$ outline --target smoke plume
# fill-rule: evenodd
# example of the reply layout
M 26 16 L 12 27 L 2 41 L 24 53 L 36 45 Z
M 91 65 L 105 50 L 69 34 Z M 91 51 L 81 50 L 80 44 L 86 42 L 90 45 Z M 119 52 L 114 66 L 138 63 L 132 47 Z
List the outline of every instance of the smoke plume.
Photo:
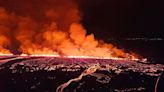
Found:
M 3 53 L 11 53 L 19 51 L 20 52 L 26 54 L 47 54 L 71 56 L 84 56 L 107 57 L 122 57 L 126 58 L 130 56 L 122 50 L 118 49 L 111 44 L 108 44 L 101 41 L 96 40 L 93 34 L 87 35 L 87 33 L 85 29 L 80 22 L 81 18 L 79 9 L 76 0 L 25 0 L 27 1 L 17 0 L 13 1 L 7 0 L 0 0 L 0 52 Z

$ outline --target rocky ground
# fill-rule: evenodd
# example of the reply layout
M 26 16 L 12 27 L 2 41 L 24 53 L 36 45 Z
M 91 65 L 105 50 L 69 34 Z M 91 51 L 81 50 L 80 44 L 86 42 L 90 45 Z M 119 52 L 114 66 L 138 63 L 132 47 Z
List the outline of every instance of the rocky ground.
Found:
M 155 88 L 157 92 L 163 92 L 164 90 L 162 86 L 164 83 L 164 76 L 162 73 L 164 70 L 164 65 L 160 64 L 153 64 L 144 62 L 125 60 L 100 59 L 91 59 L 79 58 L 45 57 L 36 57 L 6 56 L 0 56 L 0 92 L 154 92 Z

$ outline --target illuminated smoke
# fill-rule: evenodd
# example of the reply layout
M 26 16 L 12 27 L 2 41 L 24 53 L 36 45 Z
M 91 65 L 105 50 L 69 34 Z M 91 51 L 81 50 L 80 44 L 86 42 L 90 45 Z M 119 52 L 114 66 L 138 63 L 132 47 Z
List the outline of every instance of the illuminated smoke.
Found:
M 46 0 L 42 1 L 38 0 L 31 0 L 27 1 L 17 0 L 16 1 L 12 3 L 12 7 L 6 4 L 12 2 L 1 0 L 0 1 L 1 5 L 0 12 L 0 52 L 3 53 L 11 53 L 8 51 L 18 51 L 24 53 L 22 54 L 39 55 L 51 55 L 74 56 L 81 56 L 104 57 L 113 57 L 132 58 L 136 58 L 131 55 L 126 53 L 122 50 L 118 49 L 114 46 L 112 44 L 108 44 L 103 42 L 101 42 L 95 39 L 93 34 L 87 35 L 86 29 L 84 28 L 80 22 L 81 18 L 80 14 L 76 0 Z
M 8 20 L 9 17 L 8 16 L 5 12 L 6 11 L 2 8 L 0 8 L 0 53 L 5 53 L 3 54 L 10 53 L 9 50 L 8 50 L 4 48 L 8 48 L 6 47 L 10 45 L 10 41 L 9 36 L 10 29 L 7 27 L 5 26 L 10 24 L 8 23 L 9 22 L 5 20 Z M 6 25 L 2 25 L 5 24 L 6 24 Z

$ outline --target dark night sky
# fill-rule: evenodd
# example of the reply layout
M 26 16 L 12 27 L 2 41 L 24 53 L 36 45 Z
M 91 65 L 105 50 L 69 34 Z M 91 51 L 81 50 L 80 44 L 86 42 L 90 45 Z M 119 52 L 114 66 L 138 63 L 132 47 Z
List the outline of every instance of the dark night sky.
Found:
M 103 37 L 106 39 L 109 37 L 119 38 L 122 37 L 146 37 L 150 38 L 157 37 L 163 38 L 164 36 L 164 28 L 162 23 L 163 19 L 162 14 L 161 14 L 163 10 L 162 8 L 162 4 L 157 0 L 82 0 L 84 1 L 81 0 L 81 9 L 83 12 L 83 22 L 86 27 L 87 27 L 89 32 L 93 32 L 95 33 L 97 37 Z
M 142 56 L 146 57 L 152 62 L 164 63 L 163 51 L 164 51 L 163 47 L 164 47 L 164 17 L 163 11 L 164 11 L 162 0 L 110 0 L 80 0 L 80 7 L 83 13 L 83 19 L 82 21 L 84 25 L 88 30 L 89 33 L 94 33 L 97 39 L 103 39 L 108 42 L 111 42 L 122 48 L 125 48 L 125 50 L 133 51 L 141 55 Z M 143 40 L 124 40 L 127 38 L 141 38 L 139 37 L 147 39 L 149 41 Z M 149 40 L 153 38 L 161 38 L 161 40 Z M 109 39 L 113 39 L 114 40 L 109 40 Z

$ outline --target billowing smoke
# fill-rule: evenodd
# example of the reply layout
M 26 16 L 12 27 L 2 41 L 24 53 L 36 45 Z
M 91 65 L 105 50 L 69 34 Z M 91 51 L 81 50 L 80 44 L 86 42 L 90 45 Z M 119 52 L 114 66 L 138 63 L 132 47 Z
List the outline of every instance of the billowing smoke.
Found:
M 108 57 L 124 57 L 126 58 L 130 56 L 126 52 L 125 54 L 123 50 L 118 49 L 111 44 L 107 44 L 101 41 L 101 42 L 95 39 L 93 34 L 87 35 L 87 33 L 83 26 L 80 23 L 81 18 L 76 1 L 77 0 L 25 0 L 27 1 L 17 0 L 13 1 L 7 0 L 0 0 L 0 7 L 1 5 L 0 12 L 0 52 L 2 53 L 6 53 L 18 51 L 25 54 L 49 54 L 58 55 L 85 56 Z

